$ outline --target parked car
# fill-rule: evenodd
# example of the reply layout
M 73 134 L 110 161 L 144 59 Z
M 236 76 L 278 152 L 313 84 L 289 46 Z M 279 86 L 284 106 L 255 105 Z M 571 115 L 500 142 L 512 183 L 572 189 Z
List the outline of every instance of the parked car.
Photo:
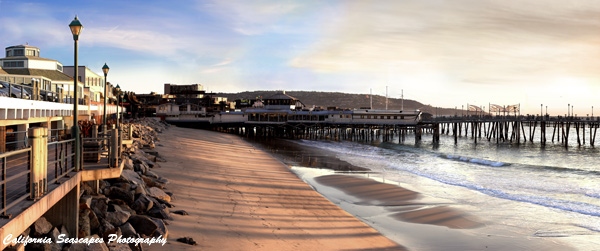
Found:
M 0 81 L 0 91 L 1 89 L 3 93 L 4 91 L 8 97 L 9 91 L 9 85 L 10 87 L 10 96 L 14 98 L 20 98 L 28 99 L 32 98 L 28 91 L 24 89 L 23 90 L 19 87 L 13 84 L 10 84 L 6 82 L 2 81 Z M 21 96 L 21 91 L 23 91 L 22 95 Z

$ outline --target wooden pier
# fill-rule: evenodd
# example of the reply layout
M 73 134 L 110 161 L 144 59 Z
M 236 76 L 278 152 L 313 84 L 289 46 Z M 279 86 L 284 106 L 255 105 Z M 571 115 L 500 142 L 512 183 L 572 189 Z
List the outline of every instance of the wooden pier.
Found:
M 433 144 L 439 144 L 441 135 L 448 135 L 454 137 L 454 143 L 457 144 L 459 138 L 468 137 L 475 143 L 486 141 L 501 144 L 513 144 L 538 143 L 543 146 L 547 144 L 558 144 L 568 147 L 571 139 L 576 138 L 576 146 L 588 145 L 595 147 L 596 136 L 600 123 L 599 118 L 555 117 L 497 116 L 486 116 L 484 117 L 449 117 L 426 120 L 413 124 L 358 124 L 314 123 L 264 123 L 256 124 L 246 123 L 216 124 L 211 126 L 212 130 L 234 133 L 247 137 L 272 137 L 293 139 L 330 140 L 346 140 L 369 141 L 375 140 L 390 141 L 397 139 L 401 143 L 412 137 L 416 143 L 420 143 L 424 135 L 431 135 Z

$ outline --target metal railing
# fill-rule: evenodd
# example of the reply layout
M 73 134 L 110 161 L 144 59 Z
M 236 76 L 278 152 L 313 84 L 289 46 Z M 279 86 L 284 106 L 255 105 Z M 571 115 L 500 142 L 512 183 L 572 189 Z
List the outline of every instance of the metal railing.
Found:
M 58 128 L 54 129 L 49 129 L 49 140 L 50 142 L 61 141 L 66 137 L 68 130 L 67 128 Z
M 18 144 L 21 143 L 26 147 L 28 146 L 27 131 L 15 131 L 11 132 L 6 132 L 7 139 L 8 138 L 14 138 L 14 140 L 5 142 L 7 149 L 11 149 L 14 150 L 18 149 Z M 23 134 L 23 137 L 18 135 Z M 13 136 L 8 136 L 10 135 L 15 135 Z M 18 140 L 21 139 L 23 140 Z
M 47 185 L 53 183 L 59 183 L 59 179 L 66 177 L 73 171 L 80 171 L 75 169 L 75 138 L 60 141 L 48 142 L 42 140 L 43 143 L 36 143 L 38 139 L 46 137 L 44 133 L 44 135 L 32 137 L 28 140 L 33 140 L 29 147 L 19 150 L 12 151 L 0 154 L 0 163 L 2 170 L 0 184 L 0 217 L 10 218 L 12 216 L 6 212 L 18 203 L 28 198 L 35 200 L 47 192 Z M 82 155 L 80 166 L 83 166 L 83 161 L 100 163 L 100 157 L 107 160 L 106 164 L 93 165 L 102 168 L 116 167 L 118 164 L 119 148 L 118 143 L 117 130 L 113 129 L 110 133 L 102 134 L 98 137 L 90 138 L 81 138 L 82 143 L 79 150 Z M 42 167 L 34 167 L 33 164 L 39 162 L 40 157 L 34 155 L 34 151 L 37 153 L 42 153 L 47 155 L 47 159 L 43 161 Z M 39 151 L 40 147 L 44 151 Z
M 74 171 L 75 167 L 75 154 L 73 150 L 74 149 L 75 139 L 67 139 L 69 140 L 57 141 L 48 143 L 48 170 L 47 177 L 48 183 L 58 183 L 58 180 L 68 175 L 69 172 Z
M 0 154 L 0 158 L 2 169 L 2 174 L 0 183 L 0 187 L 2 195 L 1 203 L 0 207 L 1 213 L 0 217 L 9 218 L 12 216 L 6 211 L 18 203 L 30 197 L 32 193 L 31 189 L 36 189 L 31 186 L 31 170 L 32 146 L 25 149 Z M 25 184 L 25 189 L 21 189 L 23 184 Z
M 83 162 L 94 162 L 98 163 L 100 160 L 100 158 L 110 158 L 112 150 L 114 150 L 110 143 L 111 139 L 110 134 L 99 134 L 99 137 L 91 138 L 93 137 L 86 138 L 82 138 L 81 150 L 83 158 L 82 159 Z M 109 160 L 109 168 L 110 166 L 110 162 Z

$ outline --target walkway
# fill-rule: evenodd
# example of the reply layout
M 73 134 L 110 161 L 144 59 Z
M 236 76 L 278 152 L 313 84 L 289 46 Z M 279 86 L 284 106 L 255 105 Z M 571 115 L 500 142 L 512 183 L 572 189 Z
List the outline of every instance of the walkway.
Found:
M 203 250 L 402 250 L 402 248 L 327 200 L 298 178 L 284 165 L 266 153 L 255 148 L 235 135 L 202 130 L 180 128 L 173 126 L 160 136 L 161 140 L 157 149 L 167 161 L 153 171 L 170 180 L 166 190 L 174 193 L 175 197 L 172 210 L 185 210 L 190 214 L 186 216 L 172 214 L 174 220 L 170 221 L 168 241 L 164 247 L 152 245 L 150 250 L 163 250 L 167 248 Z M 176 238 L 192 237 L 199 245 L 193 246 L 177 242 Z

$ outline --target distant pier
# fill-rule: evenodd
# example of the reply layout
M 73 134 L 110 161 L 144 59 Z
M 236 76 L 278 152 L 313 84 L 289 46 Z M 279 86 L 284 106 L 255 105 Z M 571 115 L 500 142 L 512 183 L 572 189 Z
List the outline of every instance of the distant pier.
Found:
M 227 123 L 205 124 L 200 127 L 226 132 L 234 133 L 247 137 L 272 137 L 294 139 L 307 139 L 318 140 L 322 139 L 370 141 L 375 140 L 390 141 L 397 138 L 400 143 L 412 138 L 418 144 L 425 135 L 431 135 L 433 144 L 439 143 L 440 135 L 452 136 L 456 145 L 459 138 L 466 137 L 472 139 L 474 143 L 485 141 L 501 144 L 507 143 L 512 144 L 538 143 L 543 146 L 550 143 L 562 145 L 568 147 L 571 139 L 576 138 L 576 146 L 583 146 L 588 144 L 593 147 L 595 146 L 597 131 L 600 126 L 600 120 L 588 118 L 568 117 L 541 117 L 515 116 L 484 116 L 480 117 L 439 117 L 412 123 L 392 123 L 386 124 L 373 122 L 358 124 L 323 122 L 316 121 L 312 123 L 282 122 L 272 123 L 265 122 L 259 123 Z M 175 123 L 180 125 L 189 126 L 189 123 Z

